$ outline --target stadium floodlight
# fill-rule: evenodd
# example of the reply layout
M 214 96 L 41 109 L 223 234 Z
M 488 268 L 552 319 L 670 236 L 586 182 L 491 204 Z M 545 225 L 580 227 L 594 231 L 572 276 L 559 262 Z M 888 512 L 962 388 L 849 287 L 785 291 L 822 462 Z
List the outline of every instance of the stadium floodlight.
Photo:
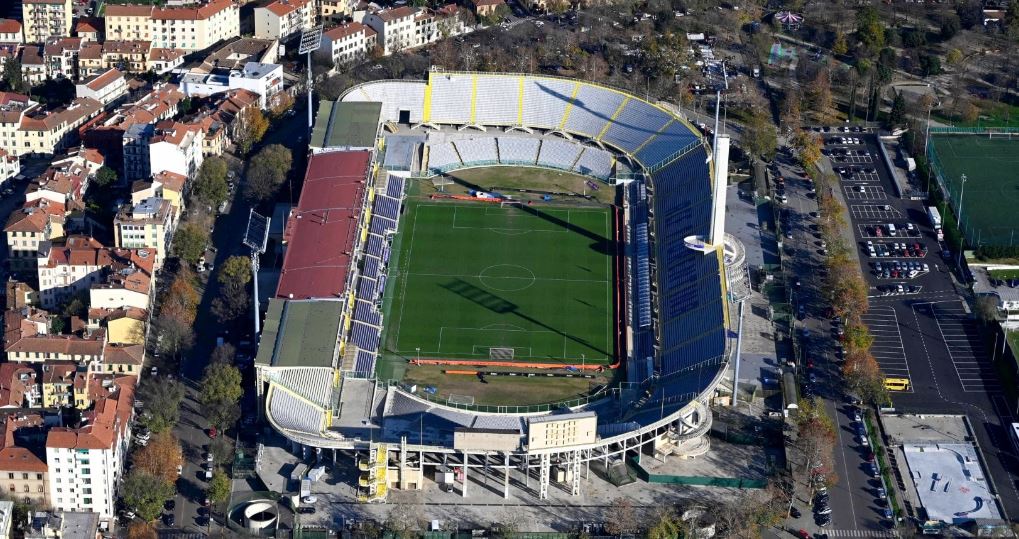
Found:
M 255 335 L 260 333 L 260 314 L 258 284 L 259 256 L 266 251 L 268 238 L 270 218 L 260 215 L 252 209 L 249 212 L 249 219 L 243 239 L 243 244 L 251 249 L 251 260 L 253 279 L 254 325 Z
M 313 123 L 312 106 L 313 79 L 312 74 L 311 54 L 320 48 L 323 28 L 321 24 L 310 28 L 304 29 L 301 36 L 298 54 L 306 54 L 307 60 L 307 69 L 308 123 L 309 141 Z

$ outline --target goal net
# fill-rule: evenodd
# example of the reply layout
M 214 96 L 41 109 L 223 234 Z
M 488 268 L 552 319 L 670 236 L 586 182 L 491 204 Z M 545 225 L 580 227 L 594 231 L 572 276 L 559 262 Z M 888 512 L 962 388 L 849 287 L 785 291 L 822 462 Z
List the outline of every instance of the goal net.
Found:
M 500 208 L 505 208 L 510 207 L 521 208 L 522 206 L 521 201 L 509 200 L 504 200 L 500 202 Z
M 498 361 L 513 360 L 515 353 L 515 348 L 500 348 L 494 347 L 489 349 L 489 358 L 492 360 L 500 360 Z

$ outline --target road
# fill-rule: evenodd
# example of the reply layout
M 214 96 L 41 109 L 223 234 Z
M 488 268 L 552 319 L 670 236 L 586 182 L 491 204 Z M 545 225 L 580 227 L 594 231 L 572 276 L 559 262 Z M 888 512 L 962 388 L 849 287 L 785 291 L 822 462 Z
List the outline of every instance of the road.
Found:
M 186 460 L 179 484 L 174 512 L 176 523 L 174 528 L 201 532 L 203 520 L 199 518 L 199 510 L 208 484 L 203 477 L 204 448 L 210 440 L 206 432 L 209 426 L 202 413 L 198 398 L 197 386 L 222 328 L 210 311 L 211 302 L 221 293 L 216 278 L 204 278 L 205 284 L 195 324 L 195 328 L 217 328 L 197 331 L 195 343 L 189 354 L 182 359 L 178 373 L 188 389 L 181 411 L 181 420 L 174 432 L 181 440 Z M 246 227 L 251 206 L 243 197 L 244 178 L 241 173 L 243 162 L 225 155 L 232 169 L 238 171 L 239 180 L 227 213 L 218 217 L 211 238 L 212 245 L 216 248 L 214 266 L 218 268 L 232 255 L 249 255 L 248 249 L 241 244 L 242 235 Z M 268 132 L 262 144 L 282 144 L 294 151 L 294 170 L 297 177 L 303 177 L 304 155 L 307 150 L 307 130 L 306 101 L 299 99 L 294 108 L 295 114 L 274 125 Z M 254 412 L 253 372 L 250 366 L 243 370 L 246 394 L 242 403 L 242 417 Z M 250 313 L 241 328 L 224 335 L 226 341 L 236 345 L 242 340 L 253 341 Z M 280 195 L 283 200 L 289 195 L 285 186 Z M 222 518 L 217 514 L 213 527 Z M 235 432 L 227 431 L 227 435 L 233 436 Z
M 816 198 L 809 190 L 810 182 L 803 178 L 802 169 L 792 163 L 791 159 L 780 156 L 776 161 L 779 174 L 786 178 L 785 191 L 788 200 L 784 207 L 783 230 L 786 235 L 783 239 L 783 255 L 793 288 L 792 298 L 794 313 L 802 304 L 805 316 L 794 324 L 800 336 L 801 350 L 800 365 L 806 373 L 813 372 L 818 381 L 811 390 L 823 398 L 830 417 L 836 418 L 838 428 L 834 456 L 834 472 L 838 479 L 837 484 L 830 489 L 831 525 L 822 529 L 811 516 L 811 508 L 803 501 L 795 504 L 804 516 L 794 522 L 796 527 L 821 533 L 846 534 L 857 533 L 879 535 L 887 530 L 873 509 L 875 484 L 863 467 L 866 450 L 860 446 L 843 396 L 840 365 L 835 359 L 835 342 L 832 323 L 825 316 L 827 305 L 822 289 L 824 280 L 821 274 L 824 258 L 815 216 L 818 209 Z M 798 279 L 800 286 L 794 286 Z

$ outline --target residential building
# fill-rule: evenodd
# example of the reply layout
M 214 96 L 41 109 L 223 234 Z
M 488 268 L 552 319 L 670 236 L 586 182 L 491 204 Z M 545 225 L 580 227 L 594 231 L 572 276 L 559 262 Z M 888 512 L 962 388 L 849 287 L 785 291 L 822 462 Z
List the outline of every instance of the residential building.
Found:
M 51 37 L 46 40 L 44 47 L 44 61 L 46 65 L 47 76 L 52 79 L 67 78 L 78 80 L 78 58 L 82 40 L 77 37 Z
M 99 529 L 99 515 L 91 512 L 37 512 L 32 514 L 28 527 L 25 531 L 24 539 L 101 539 L 102 535 Z
M 153 9 L 151 5 L 122 4 L 106 4 L 104 14 L 106 39 L 111 40 L 152 41 L 151 26 L 151 15 Z
M 47 68 L 43 56 L 43 45 L 41 44 L 28 44 L 21 48 L 20 57 L 19 59 L 22 66 L 23 79 L 30 85 L 35 85 L 42 84 L 47 78 Z
M 38 270 L 39 302 L 43 308 L 51 308 L 81 292 L 89 289 L 91 285 L 100 282 L 104 271 L 112 262 L 109 250 L 93 238 L 81 236 L 69 236 L 63 245 L 45 244 L 41 246 L 37 263 Z
M 343 23 L 352 13 L 351 4 L 350 0 L 321 0 L 317 1 L 320 20 L 324 23 L 331 22 Z
M 132 416 L 136 378 L 132 376 L 122 376 L 114 379 L 108 395 L 97 400 L 92 409 L 84 412 L 82 426 L 77 428 L 55 427 L 49 431 L 46 442 L 46 461 L 49 465 L 50 481 L 50 503 L 56 510 L 92 512 L 102 519 L 113 518 L 115 511 L 116 485 L 122 474 L 125 455 L 130 444 L 130 423 Z
M 44 437 L 46 428 L 42 416 L 36 413 L 13 412 L 4 416 L 0 425 L 0 482 L 0 490 L 12 499 L 16 499 L 42 506 L 48 505 L 48 468 L 44 458 L 45 454 L 41 443 L 34 441 Z M 0 371 L 7 369 L 23 370 L 27 367 L 12 364 L 0 365 Z M 35 371 L 29 368 L 31 379 L 35 379 Z
M 156 173 L 164 171 L 168 171 L 183 175 L 190 179 L 195 178 L 198 170 L 203 161 L 202 146 L 203 132 L 198 126 L 167 120 L 156 123 L 154 136 L 149 141 L 150 170 Z
M 38 106 L 37 102 L 33 101 L 26 95 L 9 92 L 0 92 L 0 148 L 4 148 L 7 155 L 16 157 L 20 154 L 17 147 L 19 139 L 18 130 L 26 113 Z
M 236 89 L 222 94 L 222 100 L 216 103 L 215 109 L 209 116 L 227 126 L 227 132 L 230 139 L 235 139 L 241 131 L 244 126 L 245 111 L 258 106 L 260 95 L 245 89 Z
M 145 40 L 107 40 L 102 44 L 101 63 L 103 68 L 115 67 L 119 70 L 140 73 L 147 71 L 150 54 L 153 42 Z
M 149 143 L 155 134 L 155 125 L 148 123 L 136 123 L 127 127 L 122 136 L 122 150 L 123 166 L 122 177 L 128 181 L 134 181 L 140 178 L 145 178 L 151 175 L 149 147 Z
M 70 36 L 72 26 L 72 0 L 22 0 L 23 31 L 25 42 L 32 43 L 41 43 L 52 37 L 59 37 Z
M 125 250 L 114 250 L 114 258 L 104 278 L 99 282 L 91 285 L 89 292 L 89 308 L 100 309 L 118 309 L 125 308 L 148 309 L 151 292 L 154 285 L 154 256 L 150 249 Z
M 314 26 L 316 14 L 311 0 L 274 0 L 264 6 L 254 8 L 255 32 L 255 37 L 273 39 L 285 41 L 302 30 Z
M 389 55 L 414 46 L 417 41 L 415 34 L 415 19 L 417 15 L 417 10 L 409 6 L 403 6 L 393 9 L 386 9 L 367 13 L 362 22 L 377 32 L 379 45 L 382 49 L 384 55 Z
M 43 110 L 41 106 L 26 109 L 16 132 L 16 140 L 4 143 L 3 147 L 13 149 L 17 155 L 52 155 L 72 145 L 77 143 L 77 128 L 100 112 L 102 105 L 97 101 L 88 97 L 76 99 L 67 106 L 53 111 Z
M 104 69 L 103 56 L 102 54 L 103 46 L 101 42 L 83 40 L 78 56 L 78 68 L 79 76 L 87 78 L 101 73 Z
M 61 203 L 52 201 L 46 198 L 40 198 L 25 203 L 22 208 L 12 211 L 4 228 L 9 257 L 8 262 L 11 271 L 35 271 L 39 255 L 39 248 L 45 242 L 51 242 L 64 236 L 65 206 Z
M 323 33 L 321 45 L 322 49 L 328 51 L 335 65 L 340 66 L 363 60 L 374 50 L 374 44 L 376 33 L 373 29 L 358 22 L 353 22 L 330 29 Z
M 154 197 L 144 199 L 139 203 L 124 207 L 116 216 L 113 223 L 116 246 L 121 248 L 154 250 L 154 268 L 158 270 L 167 253 L 176 225 L 177 211 L 169 200 Z
M 210 73 L 204 73 L 198 72 L 185 74 L 181 80 L 181 88 L 184 94 L 190 97 L 204 97 L 237 89 L 246 89 L 259 95 L 259 108 L 268 109 L 272 103 L 272 98 L 283 90 L 283 66 L 278 64 L 263 64 L 251 62 L 245 64 L 242 70 L 215 70 Z
M 33 408 L 41 405 L 41 397 L 35 371 L 32 367 L 18 363 L 1 363 L 0 368 L 0 408 Z M 2 451 L 0 451 L 0 465 L 3 465 Z
M 105 344 L 105 331 L 99 330 L 87 335 L 57 335 L 49 333 L 48 320 L 39 320 L 40 316 L 48 317 L 47 313 L 29 308 L 6 311 L 4 315 L 5 330 L 4 341 L 4 351 L 8 362 L 39 363 L 53 361 L 71 361 L 85 363 L 93 362 L 101 363 Z M 44 398 L 43 406 L 47 406 Z
M 191 70 L 193 72 L 211 72 L 217 69 L 224 69 L 229 70 L 242 69 L 247 63 L 252 62 L 269 64 L 277 62 L 279 40 L 272 39 L 238 38 L 219 47 L 205 58 L 201 65 Z
M 137 180 L 132 185 L 132 204 L 137 205 L 150 198 L 158 198 L 168 200 L 180 216 L 183 207 L 184 192 L 187 182 L 187 176 L 167 171 L 163 171 L 152 176 L 151 180 Z
M 200 126 L 203 132 L 203 156 L 207 157 L 211 155 L 221 156 L 231 141 L 227 138 L 226 130 L 226 125 L 209 115 L 205 115 L 200 117 L 195 118 L 194 123 Z
M 119 100 L 127 94 L 127 87 L 126 80 L 122 72 L 114 68 L 109 68 L 101 73 L 90 77 L 82 82 L 76 85 L 76 93 L 77 97 L 82 98 L 88 97 L 100 102 L 104 107 Z
M 105 20 L 103 17 L 84 17 L 79 19 L 75 22 L 74 31 L 74 35 L 82 40 L 83 44 L 87 42 L 100 42 L 104 41 L 103 31 Z M 107 5 L 107 9 L 113 5 Z
M 42 397 L 43 407 L 52 408 L 71 406 L 74 399 L 73 390 L 75 375 L 79 368 L 79 364 L 74 361 L 47 361 L 41 365 L 42 374 L 41 379 Z
M 439 8 L 435 9 L 424 8 L 417 13 L 414 20 L 414 38 L 412 47 L 418 47 L 425 46 L 445 38 L 462 34 L 467 30 L 458 13 L 459 7 L 454 4 L 447 4 Z
M 90 308 L 88 316 L 88 328 L 92 330 L 102 327 L 106 328 L 108 343 L 104 361 L 109 364 L 118 364 L 123 369 L 124 361 L 111 360 L 110 345 L 135 345 L 144 344 L 145 332 L 148 319 L 148 310 L 139 308 L 127 307 L 125 308 Z M 124 351 L 122 347 L 114 349 L 120 353 Z M 131 349 L 132 354 L 135 349 Z
M 63 157 L 52 162 L 50 166 L 39 177 L 35 178 L 25 193 L 26 203 L 41 199 L 46 199 L 63 205 L 66 211 L 82 207 L 81 200 L 89 183 L 104 163 L 103 157 L 95 150 L 84 148 L 79 148 L 69 152 Z
M 147 311 L 135 309 L 123 309 L 115 312 L 108 320 L 110 331 L 117 331 L 117 342 L 110 341 L 107 345 L 104 355 L 104 368 L 106 373 L 116 376 L 129 375 L 139 377 L 144 364 L 145 354 L 144 342 L 147 319 Z
M 0 43 L 24 43 L 24 36 L 22 30 L 22 25 L 20 21 L 12 19 L 0 19 Z
M 18 156 L 0 147 L 0 184 L 20 174 L 20 160 Z M 2 109 L 0 109 L 0 116 L 2 116 Z
M 505 0 L 470 0 L 470 4 L 473 8 L 475 13 L 478 17 L 486 17 L 496 15 L 500 6 L 505 6 L 506 4 Z
M 206 3 L 171 7 L 133 6 L 106 6 L 106 33 L 108 39 L 119 39 L 152 41 L 155 47 L 190 51 L 206 49 L 219 41 L 240 36 L 239 6 L 230 0 L 212 0 Z
M 0 538 L 7 539 L 11 537 L 14 530 L 14 502 L 9 500 L 2 500 L 0 503 Z
M 163 74 L 181 66 L 186 55 L 186 51 L 180 49 L 158 48 L 152 48 L 149 54 L 147 70 L 159 74 Z

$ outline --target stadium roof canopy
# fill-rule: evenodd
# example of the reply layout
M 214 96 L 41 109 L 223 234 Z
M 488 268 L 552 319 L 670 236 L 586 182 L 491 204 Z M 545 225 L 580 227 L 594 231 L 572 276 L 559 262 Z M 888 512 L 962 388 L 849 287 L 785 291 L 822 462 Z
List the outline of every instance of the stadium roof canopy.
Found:
M 332 367 L 336 353 L 343 302 L 339 300 L 311 300 L 295 301 L 272 299 L 268 308 L 256 360 L 256 364 L 275 367 Z
M 310 143 L 311 148 L 373 148 L 379 123 L 382 104 L 377 102 L 345 102 L 323 101 L 320 105 L 315 121 Z

